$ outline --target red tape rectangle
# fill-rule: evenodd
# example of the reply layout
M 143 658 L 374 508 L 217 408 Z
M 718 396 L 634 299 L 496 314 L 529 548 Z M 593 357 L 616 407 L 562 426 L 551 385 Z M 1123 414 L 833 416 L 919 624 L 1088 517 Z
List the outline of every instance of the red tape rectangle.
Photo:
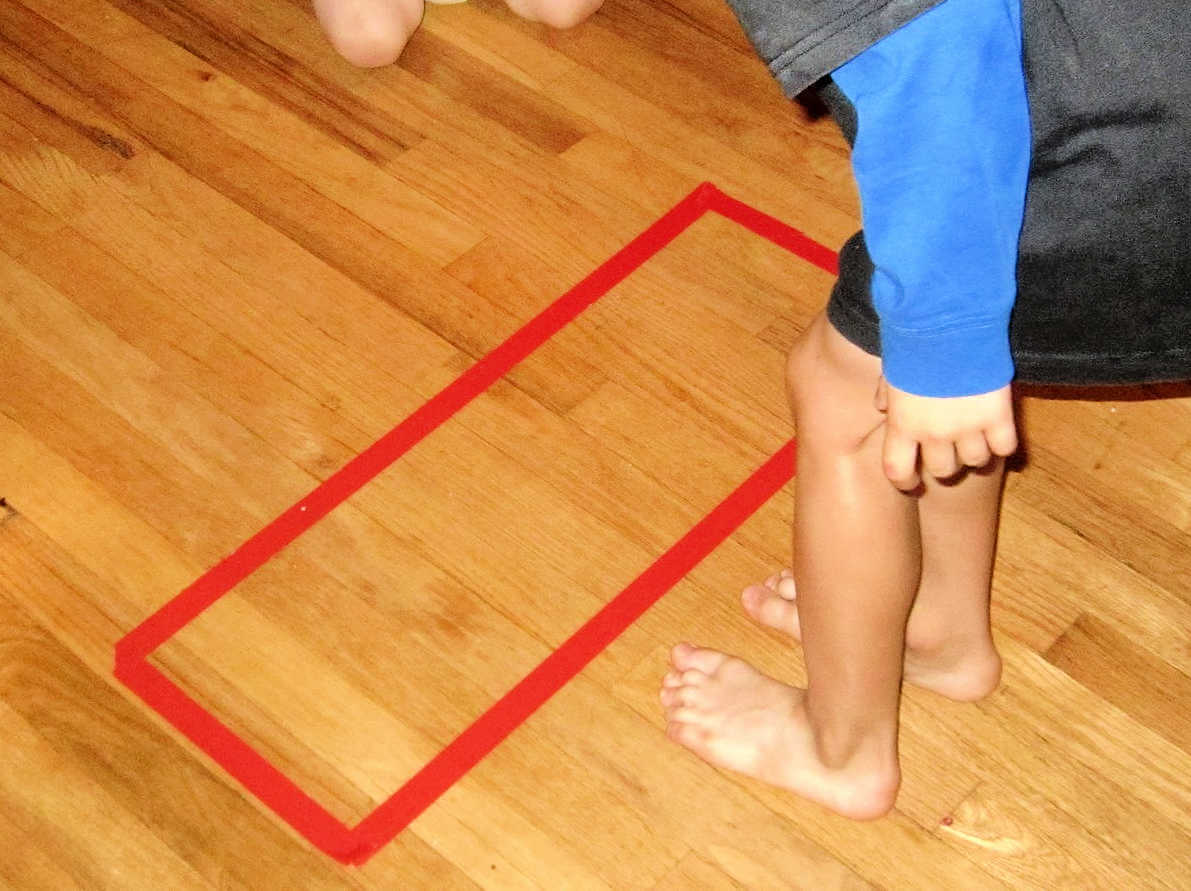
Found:
M 391 840 L 574 676 L 793 477 L 795 451 L 792 439 L 667 551 L 382 804 L 353 828 L 340 822 L 148 661 L 154 650 L 479 395 L 708 211 L 719 213 L 828 272 L 837 272 L 835 253 L 779 221 L 730 197 L 705 182 L 603 265 L 507 339 L 393 429 L 193 583 L 116 644 L 114 675 L 314 845 L 343 863 L 360 864 Z

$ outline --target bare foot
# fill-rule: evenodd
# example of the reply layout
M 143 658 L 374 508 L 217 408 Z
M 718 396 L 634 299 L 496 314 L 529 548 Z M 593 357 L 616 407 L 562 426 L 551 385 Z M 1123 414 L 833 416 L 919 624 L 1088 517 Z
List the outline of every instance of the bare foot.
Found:
M 593 14 L 601 5 L 604 0 L 505 0 L 507 6 L 520 17 L 545 24 L 556 29 L 568 29 L 576 26 Z
M 943 639 L 926 646 L 922 641 L 927 635 L 915 633 L 915 616 L 912 610 L 908 625 L 904 675 L 907 682 L 958 701 L 975 701 L 990 695 L 998 686 L 1001 670 L 1001 660 L 989 639 Z M 760 584 L 748 586 L 741 595 L 742 604 L 749 615 L 759 623 L 801 639 L 801 633 L 796 597 L 796 586 L 791 569 L 785 569 Z
M 895 751 L 887 751 L 881 746 L 861 746 L 840 764 L 825 764 L 803 704 L 804 692 L 767 677 L 742 660 L 711 650 L 680 644 L 671 653 L 671 669 L 662 682 L 661 701 L 667 712 L 667 736 L 714 765 L 737 771 L 790 790 L 855 820 L 880 817 L 892 808 L 900 780 Z
M 386 66 L 393 63 L 400 55 L 407 42 L 420 25 L 424 10 L 424 0 L 313 0 L 314 12 L 333 47 L 347 60 L 357 66 L 369 68 Z

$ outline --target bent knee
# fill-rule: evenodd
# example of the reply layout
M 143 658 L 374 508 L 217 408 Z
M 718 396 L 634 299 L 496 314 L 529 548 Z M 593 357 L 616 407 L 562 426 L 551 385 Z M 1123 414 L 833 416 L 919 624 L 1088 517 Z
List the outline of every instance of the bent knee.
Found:
M 883 419 L 873 402 L 881 371 L 880 359 L 866 353 L 839 334 L 823 315 L 819 315 L 791 346 L 786 365 L 786 386 L 800 438 L 805 439 L 809 436 L 847 451 L 870 435 Z
M 353 65 L 369 68 L 386 66 L 396 61 L 420 23 L 424 8 L 422 0 L 314 0 L 316 14 L 329 40 L 338 53 Z
M 792 394 L 810 390 L 817 392 L 828 386 L 833 392 L 843 388 L 855 388 L 874 392 L 881 373 L 881 358 L 869 354 L 842 336 L 821 312 L 796 339 L 788 354 L 786 372 L 788 386 Z
M 788 352 L 785 371 L 786 390 L 792 407 L 796 407 L 809 393 L 813 378 L 822 371 L 819 366 L 822 351 L 813 324 L 799 334 Z

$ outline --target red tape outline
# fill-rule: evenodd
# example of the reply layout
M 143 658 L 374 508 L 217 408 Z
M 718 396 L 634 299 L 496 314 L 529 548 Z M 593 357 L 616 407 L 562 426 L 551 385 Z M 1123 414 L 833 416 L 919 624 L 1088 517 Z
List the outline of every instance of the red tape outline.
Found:
M 315 846 L 344 863 L 361 864 L 391 840 L 583 668 L 794 476 L 795 442 L 791 440 L 620 593 L 353 829 L 343 824 L 147 661 L 151 653 L 235 586 L 484 391 L 708 211 L 714 211 L 834 275 L 837 271 L 837 254 L 789 226 L 727 195 L 705 182 L 630 243 L 386 434 L 116 643 L 115 676 Z

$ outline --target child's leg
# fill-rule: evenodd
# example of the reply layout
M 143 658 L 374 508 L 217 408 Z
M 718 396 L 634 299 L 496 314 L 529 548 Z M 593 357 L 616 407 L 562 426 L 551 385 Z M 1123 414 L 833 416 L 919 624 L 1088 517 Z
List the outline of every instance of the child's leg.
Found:
M 852 817 L 876 817 L 892 807 L 900 776 L 897 761 L 897 722 L 906 622 L 920 575 L 918 514 L 914 498 L 897 491 L 884 477 L 881 459 L 883 417 L 872 405 L 881 367 L 879 361 L 848 342 L 820 316 L 800 340 L 791 357 L 790 381 L 799 437 L 799 470 L 796 487 L 795 558 L 808 681 L 805 693 L 766 678 L 738 659 L 684 645 L 675 648 L 662 693 L 671 736 L 708 760 L 788 788 Z
M 905 680 L 957 700 L 971 701 L 992 693 L 999 680 L 1001 663 L 992 642 L 989 615 L 989 601 L 1004 464 L 1000 459 L 983 471 L 970 471 L 953 482 L 942 483 L 928 477 L 918 503 L 922 548 L 922 575 L 907 626 Z M 787 570 L 759 585 L 750 586 L 741 595 L 745 608 L 758 622 L 801 637 L 795 574 Z
M 507 6 L 518 15 L 529 20 L 543 23 L 555 28 L 564 29 L 574 27 L 592 15 L 601 5 L 604 0 L 505 0 Z
M 400 55 L 409 39 L 420 24 L 424 11 L 424 0 L 313 0 L 315 13 L 333 47 L 352 64 L 363 67 L 379 67 L 393 63 Z
M 1005 461 L 998 459 L 984 471 L 970 471 L 950 484 L 927 478 L 924 493 L 919 499 L 919 519 L 923 554 L 922 577 L 907 628 L 906 679 L 956 700 L 977 700 L 991 693 L 1000 681 L 1001 663 L 991 637 L 989 602 Z

